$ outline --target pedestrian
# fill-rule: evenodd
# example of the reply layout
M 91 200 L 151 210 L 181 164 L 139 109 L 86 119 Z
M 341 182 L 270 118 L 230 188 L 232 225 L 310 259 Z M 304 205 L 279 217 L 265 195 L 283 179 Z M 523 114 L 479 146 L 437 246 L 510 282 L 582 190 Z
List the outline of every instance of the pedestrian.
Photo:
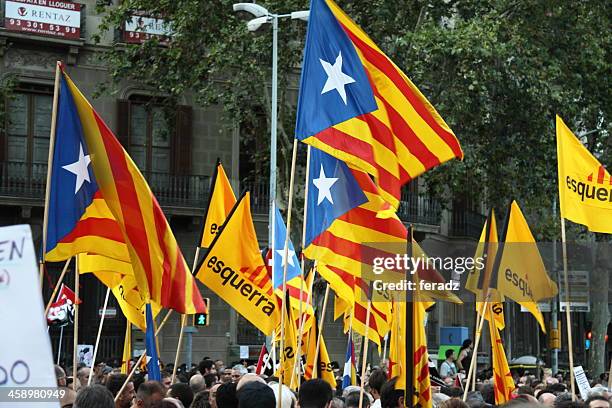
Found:
M 331 387 L 328 383 L 321 379 L 313 379 L 306 381 L 300 386 L 298 398 L 298 403 L 300 408 L 329 408 L 333 397 L 333 392 Z
M 111 392 L 105 387 L 95 383 L 94 385 L 82 387 L 77 394 L 73 407 L 74 408 L 114 408 L 115 404 Z
M 442 379 L 446 380 L 449 378 L 454 379 L 457 373 L 457 368 L 455 364 L 455 357 L 453 349 L 447 349 L 445 353 L 446 359 L 441 363 L 440 370 L 440 375 Z

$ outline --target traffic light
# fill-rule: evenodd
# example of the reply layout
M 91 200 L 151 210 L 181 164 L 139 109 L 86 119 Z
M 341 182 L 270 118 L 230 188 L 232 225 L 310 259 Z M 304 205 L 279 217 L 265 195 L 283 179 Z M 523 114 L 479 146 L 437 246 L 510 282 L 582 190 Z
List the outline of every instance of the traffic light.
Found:
M 210 299 L 208 298 L 204 298 L 208 313 L 195 313 L 194 316 L 194 326 L 202 327 L 207 326 L 209 326 L 210 318 L 210 311 L 209 307 L 210 303 Z

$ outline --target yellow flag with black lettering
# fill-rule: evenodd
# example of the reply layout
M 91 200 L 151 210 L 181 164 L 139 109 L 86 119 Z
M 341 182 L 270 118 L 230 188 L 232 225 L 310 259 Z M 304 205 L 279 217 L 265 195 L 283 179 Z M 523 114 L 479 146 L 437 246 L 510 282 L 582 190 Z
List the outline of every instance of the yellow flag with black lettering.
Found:
M 561 217 L 576 223 L 584 225 L 592 232 L 607 233 L 612 233 L 612 177 L 602 164 L 592 155 L 566 125 L 558 115 L 556 121 L 559 195 Z
M 280 322 L 280 301 L 274 293 L 271 280 L 261 255 L 250 210 L 250 196 L 247 191 L 240 199 L 229 214 L 222 232 L 215 237 L 206 256 L 200 263 L 196 269 L 196 277 L 245 318 L 265 334 L 269 335 Z
M 332 364 L 329 356 L 323 336 L 321 335 L 319 339 L 319 351 L 316 366 L 316 370 L 314 366 L 316 351 L 316 343 L 318 335 L 318 322 L 315 320 L 312 327 L 309 332 L 308 350 L 306 354 L 306 361 L 304 377 L 307 380 L 319 378 L 328 383 L 334 390 L 337 384 L 336 382 Z
M 204 248 L 208 248 L 211 244 L 214 238 L 220 231 L 228 215 L 236 202 L 236 199 L 230 183 L 222 165 L 218 162 L 213 178 L 211 195 L 205 217 L 200 242 L 200 247 Z
M 80 254 L 78 258 L 79 273 L 92 273 L 105 285 L 110 288 L 127 320 L 136 326 L 144 332 L 146 328 L 145 315 L 145 311 L 146 303 L 138 290 L 138 286 L 130 263 L 117 260 L 100 255 Z M 155 302 L 151 301 L 153 317 L 157 316 L 161 309 L 160 305 Z
M 513 201 L 511 205 L 503 245 L 498 256 L 496 268 L 497 276 L 497 289 L 501 295 L 509 297 L 523 306 L 532 313 L 540 325 L 542 331 L 546 332 L 543 317 L 536 302 L 555 296 L 558 292 L 557 285 L 549 278 L 534 238 L 524 217 L 517 203 Z
M 297 349 L 297 333 L 295 316 L 293 312 L 293 308 L 286 302 L 286 312 L 284 315 L 285 319 L 283 347 L 284 351 L 280 366 L 275 374 L 280 380 L 282 377 L 282 383 L 294 390 L 299 387 L 300 380 L 299 375 L 300 369 L 299 365 L 296 365 Z M 277 334 L 280 341 L 280 326 L 277 329 Z

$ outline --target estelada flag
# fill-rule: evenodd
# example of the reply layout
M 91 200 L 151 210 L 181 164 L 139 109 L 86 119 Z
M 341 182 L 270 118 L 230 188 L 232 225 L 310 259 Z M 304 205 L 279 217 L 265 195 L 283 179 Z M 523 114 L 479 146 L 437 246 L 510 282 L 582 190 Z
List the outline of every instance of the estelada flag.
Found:
M 482 313 L 487 299 L 487 305 L 491 305 L 492 314 L 495 319 L 495 323 L 500 330 L 505 327 L 505 323 L 503 311 L 503 297 L 498 294 L 496 289 L 490 287 L 492 272 L 498 247 L 498 241 L 497 224 L 494 210 L 491 209 L 488 216 L 482 231 L 476 251 L 473 259 L 479 260 L 483 267 L 476 266 L 469 272 L 466 283 L 466 288 L 476 295 L 476 312 L 489 320 L 489 313 Z
M 79 274 L 92 273 L 106 286 L 110 288 L 127 320 L 144 332 L 146 328 L 145 313 L 145 308 L 146 304 L 138 289 L 131 265 L 126 262 L 120 261 L 100 255 L 80 254 L 78 258 Z M 151 307 L 154 319 L 162 309 L 156 302 L 151 302 Z
M 58 97 L 57 132 L 52 167 L 52 181 L 49 204 L 48 243 L 44 259 L 51 260 L 65 259 L 77 253 L 93 253 L 128 262 L 132 265 L 139 292 L 146 302 L 151 301 L 184 314 L 207 311 L 205 304 L 161 208 L 146 181 L 135 164 L 108 127 L 66 73 L 62 69 Z
M 196 269 L 196 277 L 245 318 L 265 334 L 269 335 L 278 325 L 280 321 L 280 303 L 272 288 L 272 283 L 260 251 L 250 210 L 250 196 L 247 191 L 239 200 L 230 213 L 221 233 L 215 237 L 205 258 L 201 261 Z
M 220 231 L 228 215 L 236 202 L 235 196 L 228 178 L 221 163 L 218 162 L 212 182 L 212 188 L 209 200 L 209 204 L 206 211 L 200 242 L 200 247 L 204 248 L 208 248 L 212 242 L 214 238 Z
M 517 203 L 513 201 L 510 207 L 506 228 L 503 239 L 503 244 L 498 251 L 494 271 L 497 275 L 496 288 L 502 296 L 507 296 L 523 306 L 532 313 L 540 325 L 542 331 L 546 332 L 544 320 L 536 302 L 555 296 L 558 292 L 557 285 L 549 278 L 534 238 L 524 217 Z
M 590 231 L 604 233 L 612 233 L 612 178 L 610 174 L 605 168 L 584 146 L 566 125 L 560 117 L 556 116 L 557 147 L 560 212 L 562 217 L 579 224 L 585 225 Z
M 463 158 L 463 153 L 455 135 L 425 97 L 402 71 L 378 47 L 332 0 L 312 0 L 305 46 L 296 121 L 296 137 L 304 142 L 322 150 L 373 175 L 384 199 L 397 209 L 399 202 L 401 186 L 429 169 L 453 158 Z
M 494 387 L 495 401 L 498 406 L 510 400 L 512 392 L 516 387 L 508 365 L 507 359 L 499 333 L 499 329 L 496 323 L 497 320 L 492 309 L 492 305 L 489 305 L 487 310 L 491 340 L 492 348 L 493 372 Z

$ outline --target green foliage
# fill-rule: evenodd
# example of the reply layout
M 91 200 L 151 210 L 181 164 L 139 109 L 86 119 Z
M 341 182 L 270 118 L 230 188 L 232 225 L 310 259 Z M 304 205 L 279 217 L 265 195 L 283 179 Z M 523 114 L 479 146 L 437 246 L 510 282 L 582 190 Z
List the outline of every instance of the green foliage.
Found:
M 504 208 L 511 199 L 516 199 L 533 219 L 532 225 L 539 239 L 551 239 L 558 224 L 551 216 L 552 203 L 557 194 L 554 116 L 558 113 L 577 134 L 595 129 L 584 141 L 608 166 L 612 161 L 612 143 L 609 137 L 610 41 L 607 2 L 600 0 L 573 1 L 505 0 L 413 0 L 402 2 L 383 0 L 345 0 L 338 3 L 407 74 L 430 100 L 457 135 L 465 152 L 465 161 L 448 163 L 424 175 L 431 192 L 447 203 L 454 197 L 471 196 L 489 206 Z M 247 31 L 245 23 L 232 12 L 232 1 L 158 0 L 124 0 L 119 6 L 109 9 L 101 31 L 119 27 L 134 12 L 139 11 L 171 21 L 175 36 L 166 48 L 153 39 L 142 45 L 115 44 L 106 55 L 112 80 L 135 79 L 162 94 L 178 96 L 189 90 L 200 104 L 222 104 L 229 120 L 240 125 L 243 141 L 257 140 L 256 146 L 267 146 L 270 112 L 271 28 L 265 25 L 255 35 Z M 305 23 L 286 19 L 279 23 L 279 146 L 280 192 L 285 191 L 288 179 L 298 77 L 305 33 Z M 308 8 L 307 0 L 271 0 L 262 5 L 274 12 L 283 13 Z M 267 163 L 268 150 L 263 148 L 251 153 L 254 162 Z

